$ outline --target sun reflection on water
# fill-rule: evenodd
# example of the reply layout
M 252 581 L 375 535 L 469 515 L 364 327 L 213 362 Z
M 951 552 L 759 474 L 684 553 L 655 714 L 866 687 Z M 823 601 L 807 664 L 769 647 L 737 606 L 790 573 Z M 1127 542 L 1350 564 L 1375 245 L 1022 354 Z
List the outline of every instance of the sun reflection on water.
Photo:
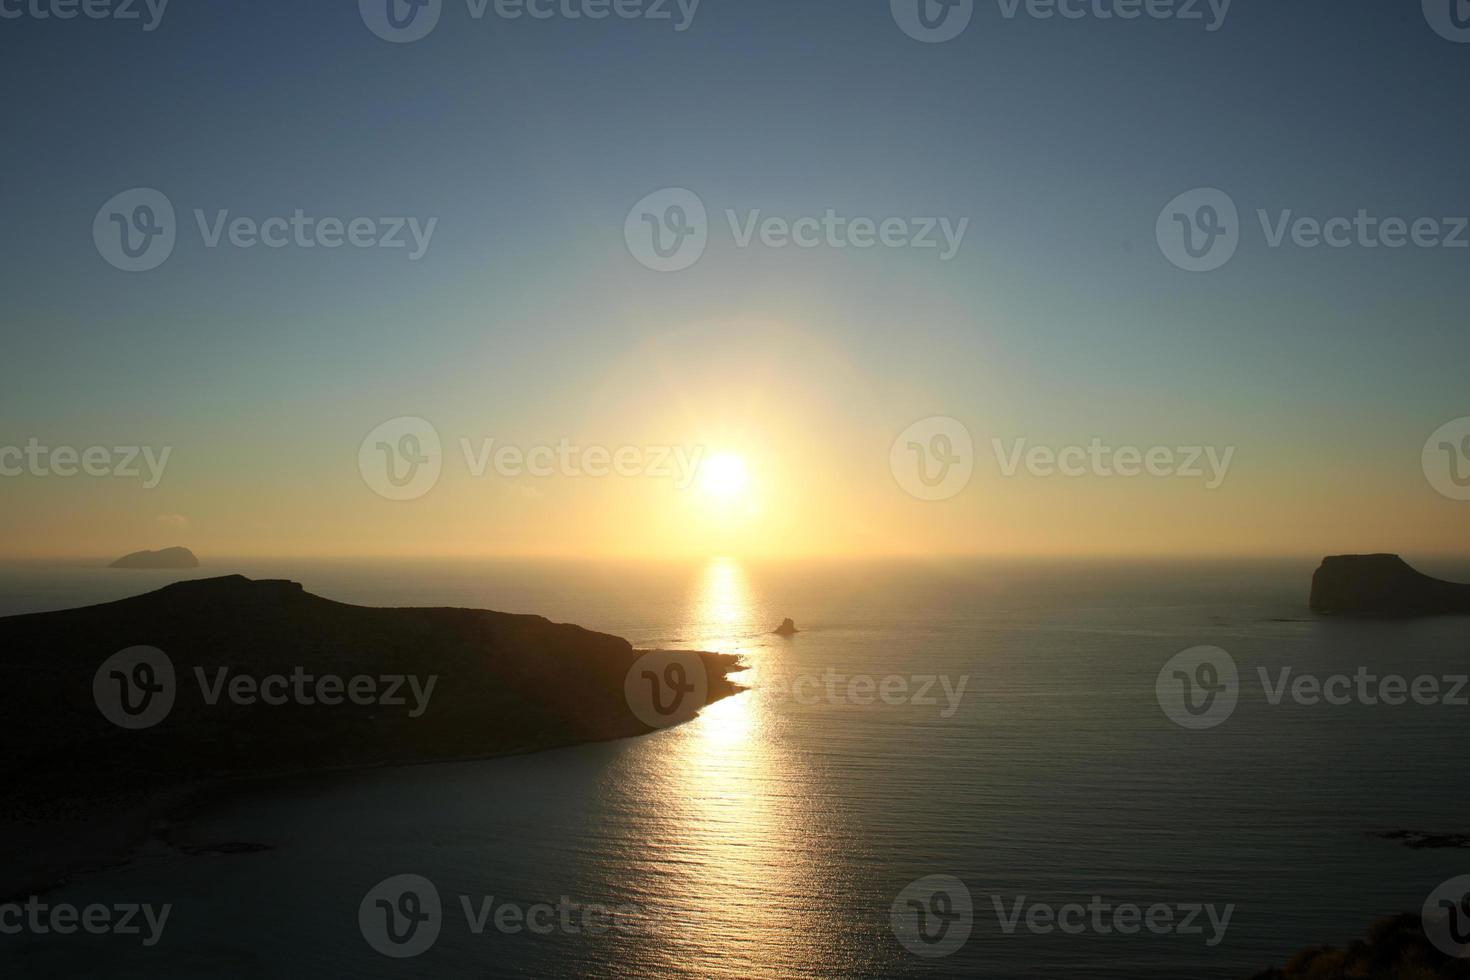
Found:
M 783 646 L 766 642 L 769 614 L 746 569 L 736 560 L 720 557 L 696 572 L 691 581 L 679 635 L 680 647 L 741 655 L 748 668 L 733 678 L 751 689 L 709 704 L 692 722 L 643 738 L 612 775 L 617 794 L 630 794 L 641 830 L 637 852 L 622 855 L 637 902 L 657 911 L 664 930 L 637 950 L 640 970 L 648 975 L 724 980 L 839 975 L 852 954 L 830 909 L 830 897 L 851 884 L 842 868 L 844 821 L 810 752 L 790 730 L 793 721 L 778 700 L 760 689 L 763 674 L 775 680 L 795 669 Z
M 699 648 L 717 652 L 741 652 L 744 639 L 749 638 L 754 628 L 755 611 L 752 591 L 744 570 L 738 562 L 730 558 L 715 558 L 706 565 L 694 593 L 693 607 L 687 620 L 697 628 Z
M 683 977 L 766 977 L 803 975 L 794 964 L 830 961 L 832 950 L 822 950 L 811 917 L 812 904 L 833 885 L 812 844 L 821 834 L 814 817 L 818 802 L 810 797 L 800 763 L 781 736 L 780 714 L 753 690 L 709 704 L 694 721 L 658 736 L 660 825 L 662 842 L 659 878 L 679 921 L 668 942 L 649 949 L 662 971 Z M 690 594 L 689 635 L 699 649 L 743 654 L 751 668 L 735 678 L 744 685 L 756 683 L 766 652 L 758 647 L 760 612 L 744 568 L 732 559 L 714 559 L 704 568 Z

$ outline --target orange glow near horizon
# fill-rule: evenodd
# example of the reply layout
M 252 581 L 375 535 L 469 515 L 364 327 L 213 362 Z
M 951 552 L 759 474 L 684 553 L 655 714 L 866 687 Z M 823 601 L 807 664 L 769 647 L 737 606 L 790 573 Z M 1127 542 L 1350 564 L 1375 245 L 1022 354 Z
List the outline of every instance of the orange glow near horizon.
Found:
M 964 395 L 935 398 L 932 380 L 898 358 L 866 370 L 829 339 L 830 318 L 815 312 L 783 322 L 734 319 L 651 328 L 651 336 L 600 365 L 590 381 L 506 409 L 464 390 L 426 393 L 417 408 L 390 397 L 304 418 L 290 434 L 295 449 L 283 457 L 279 428 L 262 426 L 233 433 L 230 453 L 215 452 L 213 429 L 177 432 L 166 478 L 153 490 L 125 480 L 98 487 L 83 478 L 7 482 L 0 558 L 107 560 L 138 550 L 186 545 L 206 562 L 236 558 L 563 558 L 663 560 L 930 557 L 1039 558 L 1299 557 L 1360 551 L 1443 557 L 1470 552 L 1462 503 L 1435 493 L 1418 465 L 1423 432 L 1374 433 L 1366 447 L 1328 440 L 1300 445 L 1203 407 L 1183 406 L 1167 416 L 1125 404 L 1100 421 L 1096 405 L 1070 403 L 1068 392 L 1035 393 L 979 360 L 968 368 Z M 1090 442 L 1104 423 L 1112 446 L 1233 446 L 1229 475 L 1211 489 L 1201 479 L 1048 475 L 1006 468 L 1011 445 L 1054 452 Z M 441 471 L 427 492 L 410 500 L 384 499 L 361 474 L 358 447 L 374 426 L 412 407 L 437 430 Z M 915 421 L 941 415 L 961 420 L 972 438 L 973 474 L 954 497 L 920 500 L 896 475 L 892 446 Z M 568 444 L 604 452 L 601 476 L 584 466 L 508 474 L 495 470 L 488 442 L 526 454 Z M 607 459 L 621 448 L 634 452 L 633 472 L 609 473 Z M 1366 469 L 1361 461 L 1369 451 L 1396 464 Z

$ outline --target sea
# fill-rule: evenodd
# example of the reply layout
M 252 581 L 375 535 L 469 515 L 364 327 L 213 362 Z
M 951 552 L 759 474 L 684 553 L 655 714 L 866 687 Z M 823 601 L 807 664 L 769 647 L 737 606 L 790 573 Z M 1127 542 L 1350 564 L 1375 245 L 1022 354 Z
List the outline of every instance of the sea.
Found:
M 715 650 L 741 655 L 744 692 L 709 706 L 692 722 L 642 737 L 497 759 L 274 779 L 210 802 L 122 865 L 78 874 L 38 899 L 48 907 L 169 909 L 161 928 L 124 934 L 10 932 L 0 913 L 0 977 L 761 978 L 1213 978 L 1243 980 L 1309 946 L 1349 944 L 1383 916 L 1420 909 L 1439 884 L 1470 871 L 1470 849 L 1413 849 L 1379 835 L 1397 830 L 1470 833 L 1470 711 L 1453 678 L 1470 673 L 1470 617 L 1360 622 L 1311 615 L 1306 605 L 1315 559 L 1199 562 L 1005 561 L 764 563 L 718 558 L 695 562 L 213 560 L 191 572 L 119 571 L 84 562 L 0 565 L 0 615 L 69 608 L 136 595 L 181 579 L 229 574 L 298 581 L 318 596 L 370 606 L 456 606 L 535 614 L 626 637 L 638 649 Z M 1470 564 L 1421 561 L 1422 571 L 1470 582 Z M 1424 692 L 1435 678 L 1435 697 L 1394 697 L 1393 677 Z M 770 632 L 787 616 L 801 631 L 787 638 Z M 1312 697 L 1314 680 L 1339 696 Z

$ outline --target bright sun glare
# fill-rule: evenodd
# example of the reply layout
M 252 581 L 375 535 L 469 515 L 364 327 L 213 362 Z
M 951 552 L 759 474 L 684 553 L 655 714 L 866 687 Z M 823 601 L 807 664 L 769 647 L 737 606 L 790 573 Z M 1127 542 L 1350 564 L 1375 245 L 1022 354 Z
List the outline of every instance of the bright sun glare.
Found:
M 739 455 L 723 452 L 712 455 L 701 466 L 700 482 L 701 488 L 708 494 L 724 500 L 734 499 L 744 490 L 748 481 L 747 469 L 744 461 Z

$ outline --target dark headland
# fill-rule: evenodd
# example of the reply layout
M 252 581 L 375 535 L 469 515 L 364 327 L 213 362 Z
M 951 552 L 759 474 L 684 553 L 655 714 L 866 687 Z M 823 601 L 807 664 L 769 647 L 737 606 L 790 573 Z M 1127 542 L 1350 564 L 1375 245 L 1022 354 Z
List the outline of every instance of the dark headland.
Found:
M 99 825 L 111 841 L 121 820 L 158 812 L 196 788 L 236 784 L 241 777 L 470 759 L 646 734 L 652 730 L 630 707 L 624 684 L 640 654 L 621 638 L 533 616 L 457 608 L 374 608 L 349 605 L 309 594 L 298 583 L 230 577 L 181 582 L 134 598 L 75 610 L 0 618 L 0 648 L 8 669 L 0 700 L 6 720 L 6 751 L 0 755 L 0 827 L 12 845 L 28 836 L 9 832 L 27 826 L 44 840 L 61 824 Z M 145 687 L 164 684 L 164 671 L 99 670 L 116 653 L 140 645 L 163 651 L 173 675 L 172 708 L 153 726 L 131 730 L 110 722 L 99 705 L 130 679 Z M 706 674 L 705 705 L 742 690 L 726 676 L 740 668 L 734 656 L 689 652 L 689 670 Z M 294 686 L 301 675 L 314 704 L 289 693 L 282 703 L 241 702 L 230 694 L 236 681 L 283 677 Z M 72 866 L 96 860 L 45 853 L 45 842 L 21 851 L 9 872 Z M 388 695 L 402 700 L 354 703 L 342 687 L 332 687 L 337 704 L 322 703 L 316 681 L 328 675 Z
M 1420 914 L 1405 913 L 1383 919 L 1373 924 L 1366 939 L 1355 941 L 1344 948 L 1323 946 L 1305 949 L 1292 956 L 1284 966 L 1262 971 L 1250 980 L 1398 980 L 1470 980 L 1470 960 L 1453 958 L 1434 946 L 1427 937 Z
M 197 568 L 200 564 L 197 558 L 187 547 L 172 547 L 155 551 L 139 551 L 124 556 L 111 563 L 109 567 L 129 569 L 180 569 Z
M 1470 614 L 1470 585 L 1439 580 L 1418 572 L 1396 554 L 1330 556 L 1324 559 L 1314 575 L 1310 599 L 1311 611 L 1321 614 L 1360 617 L 1408 617 L 1438 615 Z

